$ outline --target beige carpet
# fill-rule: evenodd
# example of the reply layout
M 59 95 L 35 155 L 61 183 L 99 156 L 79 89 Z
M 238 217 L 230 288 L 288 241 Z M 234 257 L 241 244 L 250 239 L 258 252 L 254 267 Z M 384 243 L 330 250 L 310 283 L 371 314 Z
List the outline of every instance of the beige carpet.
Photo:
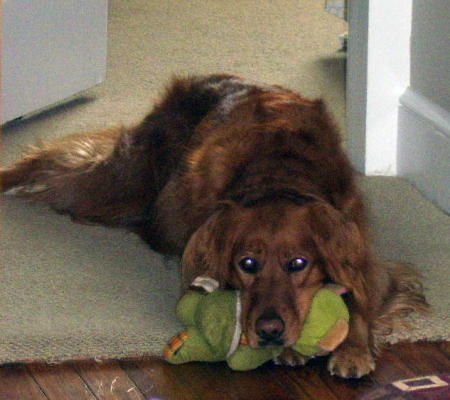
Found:
M 172 74 L 230 72 L 260 81 L 285 85 L 313 97 L 321 96 L 327 100 L 340 125 L 344 126 L 345 107 L 344 94 L 344 56 L 339 52 L 338 36 L 346 29 L 344 22 L 324 12 L 322 1 L 312 0 L 209 1 L 187 0 L 152 2 L 145 0 L 110 0 L 108 79 L 105 83 L 81 94 L 75 100 L 6 127 L 2 136 L 2 164 L 17 159 L 21 147 L 40 138 L 51 138 L 76 131 L 100 128 L 114 124 L 134 123 L 143 116 Z M 39 205 L 30 206 L 21 201 L 6 199 L 2 203 L 0 249 L 1 263 L 0 296 L 0 363 L 22 360 L 58 360 L 89 357 L 121 357 L 140 354 L 158 354 L 166 340 L 178 329 L 173 312 L 178 293 L 177 261 L 168 261 L 150 250 L 135 237 L 122 231 L 76 225 Z M 450 339 L 450 298 L 448 294 L 450 263 L 450 219 L 423 198 L 415 189 L 400 180 L 388 178 L 368 178 L 362 183 L 372 206 L 377 249 L 390 258 L 416 262 L 426 277 L 427 293 L 436 310 L 434 317 L 416 319 L 417 330 L 390 339 Z

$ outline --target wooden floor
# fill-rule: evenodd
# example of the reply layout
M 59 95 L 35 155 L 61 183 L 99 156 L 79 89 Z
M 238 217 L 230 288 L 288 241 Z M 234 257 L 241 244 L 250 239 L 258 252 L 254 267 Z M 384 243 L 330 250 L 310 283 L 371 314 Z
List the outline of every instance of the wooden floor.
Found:
M 418 376 L 450 372 L 450 343 L 430 343 L 400 344 L 386 348 L 380 356 L 377 370 L 371 375 L 360 380 L 345 380 L 330 376 L 326 370 L 325 359 L 311 361 L 307 367 L 296 369 L 275 366 L 270 364 L 257 370 L 243 373 L 230 371 L 222 364 L 204 364 L 194 363 L 181 366 L 172 366 L 159 359 L 149 359 L 137 361 L 114 361 L 100 362 L 90 361 L 53 365 L 34 364 L 28 365 L 13 365 L 0 367 L 0 400 L 157 400 L 234 400 L 238 399 L 253 400 L 282 400 L 286 399 L 331 400 L 341 400 L 352 399 L 370 389 L 396 380 Z

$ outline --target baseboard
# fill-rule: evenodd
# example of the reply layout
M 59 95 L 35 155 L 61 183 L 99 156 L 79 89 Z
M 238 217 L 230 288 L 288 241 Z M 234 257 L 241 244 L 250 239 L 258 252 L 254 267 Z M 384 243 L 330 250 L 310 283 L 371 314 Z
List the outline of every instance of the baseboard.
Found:
M 431 200 L 450 214 L 450 113 L 409 88 L 400 99 L 398 139 L 398 175 L 404 177 L 410 181 Z

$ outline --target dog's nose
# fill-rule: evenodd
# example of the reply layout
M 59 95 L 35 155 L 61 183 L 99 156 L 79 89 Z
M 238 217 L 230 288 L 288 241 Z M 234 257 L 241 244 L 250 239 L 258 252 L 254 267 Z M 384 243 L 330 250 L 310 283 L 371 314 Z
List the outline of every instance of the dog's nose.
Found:
M 278 341 L 284 332 L 285 326 L 284 322 L 280 316 L 273 310 L 267 310 L 258 318 L 255 325 L 255 329 L 257 334 L 263 341 L 268 342 Z

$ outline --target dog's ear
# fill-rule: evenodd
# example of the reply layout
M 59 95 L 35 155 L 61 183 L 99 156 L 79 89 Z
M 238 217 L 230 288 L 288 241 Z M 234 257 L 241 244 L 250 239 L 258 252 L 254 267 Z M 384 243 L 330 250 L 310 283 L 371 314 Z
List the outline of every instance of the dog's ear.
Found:
M 224 287 L 229 280 L 229 268 L 233 244 L 234 242 L 233 238 L 235 230 L 232 223 L 234 210 L 238 207 L 235 203 L 225 203 L 203 223 L 191 237 L 184 251 L 182 259 L 182 278 L 183 288 L 186 289 L 198 275 L 207 276 L 214 279 L 219 282 L 220 287 Z
M 341 213 L 330 205 L 322 203 L 317 203 L 311 210 L 311 226 L 313 230 L 314 239 L 322 258 L 321 261 L 323 265 L 326 275 L 334 281 L 345 286 L 353 298 L 357 306 L 364 310 L 368 308 L 372 289 L 369 284 L 370 279 L 372 272 L 371 270 L 373 261 L 370 250 L 364 236 L 355 222 L 349 220 Z

